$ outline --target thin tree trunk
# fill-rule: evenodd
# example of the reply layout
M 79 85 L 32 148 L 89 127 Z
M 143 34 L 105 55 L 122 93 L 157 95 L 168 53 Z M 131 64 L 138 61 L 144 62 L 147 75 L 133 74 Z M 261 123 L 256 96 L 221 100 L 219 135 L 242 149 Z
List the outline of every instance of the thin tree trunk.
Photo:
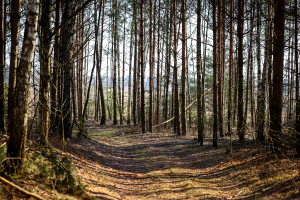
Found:
M 128 106 L 127 112 L 128 110 L 127 115 L 127 124 L 130 124 L 131 122 L 131 101 L 132 103 L 131 98 L 131 87 L 132 83 L 131 81 L 132 77 L 131 73 L 132 75 L 132 61 L 133 47 L 132 49 L 133 45 L 133 39 L 134 23 L 134 17 L 132 18 L 131 27 L 131 31 L 130 35 L 131 33 L 130 40 L 130 48 L 129 65 L 129 72 L 128 89 L 128 104 L 127 108 Z
M 218 117 L 220 137 L 224 137 L 223 128 L 223 115 L 222 96 L 222 74 L 222 63 L 221 65 L 222 59 L 222 31 L 221 10 L 221 0 L 218 0 L 218 39 L 218 61 L 217 63 L 218 67 Z
M 252 33 L 253 29 L 252 28 L 252 22 L 250 25 L 250 30 L 249 47 L 247 69 L 247 75 L 246 92 L 245 106 L 244 121 L 245 125 L 247 124 L 248 112 L 249 92 L 250 85 L 252 85 L 250 78 L 251 76 L 251 68 L 252 50 Z M 251 9 L 250 12 L 250 20 L 252 20 L 252 11 Z M 247 26 L 249 27 L 249 25 L 247 22 Z M 252 9 L 252 7 L 250 8 Z
M 137 125 L 136 118 L 136 110 L 137 104 L 136 106 L 137 98 L 137 13 L 136 2 L 133 2 L 134 6 L 133 10 L 134 24 L 134 33 L 135 37 L 134 48 L 134 67 L 133 84 L 133 106 L 132 111 L 133 109 L 133 117 L 134 125 Z
M 175 117 L 174 122 L 174 131 L 177 136 L 181 135 L 180 130 L 180 124 L 179 117 L 180 119 L 179 111 L 178 86 L 178 80 L 177 69 L 178 71 L 177 64 L 177 53 L 178 55 L 177 48 L 178 41 L 177 36 L 177 4 L 176 0 L 173 0 L 173 15 L 174 19 L 173 23 L 174 31 L 174 67 L 173 71 L 174 81 L 173 85 L 175 86 L 174 90 L 174 104 L 175 104 L 173 108 L 175 109 L 174 116 Z M 183 50 L 185 48 L 184 46 Z
M 197 104 L 198 130 L 198 141 L 202 147 L 203 145 L 204 136 L 203 129 L 203 116 L 202 101 L 201 97 L 202 93 L 202 85 L 200 85 L 205 83 L 203 81 L 201 84 L 201 71 L 202 73 L 201 64 L 201 1 L 199 0 L 197 0 Z
M 123 45 L 123 62 L 122 77 L 122 97 L 121 110 L 123 114 L 124 111 L 124 84 L 125 68 L 125 38 L 126 34 L 125 33 L 125 22 L 126 22 L 124 19 L 124 30 Z M 125 6 L 125 18 L 126 20 L 126 15 L 127 7 L 125 4 L 126 8 Z
M 171 27 L 172 27 L 171 22 L 171 12 L 169 12 L 169 14 L 167 18 L 167 23 L 169 23 L 169 30 L 171 30 L 167 33 L 166 48 L 166 55 L 167 53 L 166 60 L 166 77 L 165 94 L 165 120 L 169 119 L 168 118 L 169 102 L 169 92 L 170 74 L 170 70 L 171 66 L 170 62 L 171 52 L 171 36 L 172 32 Z M 170 7 L 171 10 L 171 6 L 168 4 Z
M 182 135 L 186 135 L 186 109 L 185 111 L 186 103 L 186 0 L 182 0 L 182 74 L 181 78 L 182 84 L 181 105 L 181 121 L 182 131 Z
M 218 147 L 218 142 L 217 144 L 218 139 L 217 132 L 218 128 L 217 109 L 217 57 L 216 40 L 216 36 L 217 32 L 216 27 L 216 0 L 212 0 L 213 14 L 213 117 L 214 121 L 213 128 L 213 145 L 214 147 Z
M 261 4 L 260 0 L 257 0 L 257 44 L 257 58 L 258 72 L 257 76 L 258 76 L 257 80 L 258 78 L 257 99 L 257 120 L 256 125 L 257 131 L 257 135 L 256 137 L 258 141 L 263 141 L 264 139 L 263 133 L 264 129 L 263 122 L 264 118 L 264 114 L 262 112 L 262 87 L 261 68 L 261 57 L 260 38 L 261 22 L 260 24 L 261 18 Z
M 230 5 L 230 44 L 229 61 L 229 79 L 228 96 L 228 135 L 231 136 L 232 134 L 232 80 L 233 74 L 232 76 L 233 68 L 233 8 L 234 0 L 231 0 Z
M 160 123 L 159 122 L 160 112 L 159 113 L 160 107 L 160 72 L 159 74 L 160 66 L 160 16 L 161 0 L 157 0 L 159 1 L 158 16 L 158 25 L 157 36 L 158 34 L 157 43 L 157 49 L 158 47 L 157 54 L 157 95 L 156 112 L 156 124 Z
M 244 128 L 245 126 L 243 116 L 244 118 L 243 111 L 243 38 L 244 18 L 244 0 L 238 0 L 238 59 L 239 79 L 238 98 L 238 125 L 237 129 L 240 143 L 243 144 L 245 135 L 245 131 Z
M 54 131 L 55 129 L 54 122 L 55 122 L 57 105 L 58 97 L 57 99 L 58 86 L 59 88 L 58 82 L 58 78 L 59 64 L 58 59 L 59 61 L 59 32 L 57 32 L 56 36 L 55 34 L 54 51 L 54 64 L 52 74 L 52 81 L 50 85 L 51 86 L 50 90 L 51 102 L 51 111 L 50 122 L 51 124 L 50 131 L 51 129 L 50 133 Z M 55 29 L 57 29 L 59 25 L 60 19 L 60 1 L 57 0 L 56 2 L 55 19 Z
M 298 9 L 297 0 L 295 0 L 295 12 L 294 10 L 295 14 L 295 60 L 296 78 L 296 126 L 295 128 L 298 134 L 297 135 L 297 147 L 296 145 L 297 156 L 300 157 L 300 119 L 300 111 L 299 92 L 299 73 L 298 69 L 299 65 L 298 60 L 298 23 L 297 24 L 298 16 Z
M 118 99 L 118 104 L 120 119 L 120 124 L 123 125 L 123 113 L 122 104 L 121 87 L 121 83 L 120 66 L 120 50 L 119 31 L 120 13 L 119 1 L 117 0 L 116 20 L 116 34 L 117 46 L 116 50 L 117 56 L 118 74 L 118 95 L 116 96 L 120 97 Z
M 49 113 L 48 101 L 49 91 L 50 71 L 51 49 L 51 42 L 52 38 L 50 34 L 51 24 L 51 17 L 52 7 L 51 3 L 47 0 L 41 0 L 41 11 L 42 9 L 40 24 L 39 23 L 40 29 L 40 67 L 40 77 L 39 100 L 40 118 L 41 122 L 40 127 L 41 127 L 40 131 L 40 139 L 41 145 L 48 145 L 48 127 L 49 123 L 48 119 Z
M 150 102 L 149 109 L 149 131 L 151 134 L 153 130 L 152 126 L 153 128 L 153 87 L 152 89 L 153 81 L 153 53 L 154 55 L 152 39 L 153 33 L 152 29 L 153 25 L 153 1 L 151 0 L 149 1 L 150 5 L 150 14 L 149 12 L 150 18 L 150 22 L 149 39 L 150 46 L 149 53 L 149 69 L 150 67 L 149 73 L 150 71 L 149 80 L 149 98 Z
M 117 78 L 117 52 L 117 32 L 116 34 L 117 30 L 116 29 L 118 28 L 117 21 L 116 19 L 113 19 L 114 23 L 113 30 L 112 35 L 113 33 L 113 45 L 114 49 L 113 64 L 113 124 L 116 125 L 118 124 L 117 119 L 117 82 L 116 84 Z M 116 2 L 117 0 L 114 1 L 113 5 L 114 11 L 115 13 L 118 8 L 118 3 Z
M 145 90 L 144 85 L 145 87 L 144 80 L 144 0 L 141 0 L 141 10 L 140 33 L 140 37 L 141 55 L 141 92 L 141 117 L 142 129 L 142 133 L 145 133 L 146 130 L 144 129 L 146 128 L 145 125 Z
M 238 81 L 239 77 L 238 76 L 239 70 L 237 66 L 237 61 L 238 55 L 237 57 L 238 51 L 236 50 L 236 57 L 235 58 L 233 62 L 233 66 L 235 66 L 235 79 L 234 96 L 234 101 L 233 114 L 232 118 L 233 116 L 233 126 L 236 126 L 237 110 L 237 100 L 238 86 L 239 88 Z M 236 41 L 236 48 L 237 50 L 238 49 L 237 46 L 238 43 Z
M 101 31 L 100 51 L 99 66 L 98 70 L 99 70 L 98 74 L 99 80 L 100 100 L 101 98 L 101 109 L 102 113 L 101 117 L 101 121 L 100 125 L 105 125 L 106 123 L 106 112 L 104 96 L 103 84 L 101 74 L 102 56 L 103 43 L 104 23 L 104 10 L 105 2 L 103 1 L 101 1 L 102 6 L 100 6 L 100 10 L 102 13 Z M 102 12 L 101 10 L 102 7 Z M 98 65 L 97 66 L 98 68 Z
M 4 20 L 5 22 L 4 14 L 5 10 L 4 9 L 4 3 L 6 3 L 2 0 L 0 2 L 0 132 L 5 132 L 5 50 L 4 45 L 5 37 L 5 33 Z

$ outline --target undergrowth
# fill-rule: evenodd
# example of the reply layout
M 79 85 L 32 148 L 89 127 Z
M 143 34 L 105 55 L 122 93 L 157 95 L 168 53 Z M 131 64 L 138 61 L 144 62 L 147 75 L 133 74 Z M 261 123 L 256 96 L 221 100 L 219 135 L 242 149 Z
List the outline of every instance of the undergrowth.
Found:
M 53 150 L 49 148 L 44 148 L 39 151 L 29 151 L 26 158 L 24 162 L 25 175 L 36 180 L 36 181 L 45 185 L 45 187 L 56 189 L 58 192 L 81 196 L 84 195 L 84 190 L 87 186 L 82 184 L 79 179 L 75 174 L 75 170 L 74 166 L 70 157 L 64 156 Z

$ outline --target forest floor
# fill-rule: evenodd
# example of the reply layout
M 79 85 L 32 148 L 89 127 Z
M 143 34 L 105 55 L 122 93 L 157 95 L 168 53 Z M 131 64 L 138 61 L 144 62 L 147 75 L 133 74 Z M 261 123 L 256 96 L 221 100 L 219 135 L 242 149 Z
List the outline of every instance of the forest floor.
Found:
M 229 144 L 229 137 L 219 139 L 219 148 L 213 148 L 211 138 L 206 138 L 203 146 L 199 145 L 193 136 L 179 137 L 166 130 L 155 130 L 155 133 L 147 133 L 143 134 L 134 126 L 114 126 L 110 124 L 104 126 L 89 124 L 87 128 L 90 139 L 71 139 L 64 147 L 63 154 L 70 156 L 75 167 L 75 172 L 82 185 L 86 185 L 84 197 L 80 196 L 72 196 L 64 194 L 45 186 L 40 182 L 34 182 L 34 180 L 18 181 L 22 187 L 47 199 L 172 199 L 290 199 L 300 199 L 299 160 L 287 155 L 280 158 L 268 153 L 268 143 L 258 144 L 247 140 L 242 148 L 235 139 L 233 143 L 233 149 L 232 153 L 225 154 Z M 62 143 L 53 140 L 52 144 L 58 152 L 62 147 Z M 5 194 L 6 199 L 13 197 Z

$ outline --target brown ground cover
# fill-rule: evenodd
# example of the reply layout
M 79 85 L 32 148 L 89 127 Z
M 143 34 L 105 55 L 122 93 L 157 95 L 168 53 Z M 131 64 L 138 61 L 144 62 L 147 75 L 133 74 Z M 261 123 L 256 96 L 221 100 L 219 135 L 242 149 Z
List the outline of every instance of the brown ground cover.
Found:
M 219 148 L 212 147 L 212 139 L 208 137 L 201 148 L 193 136 L 178 137 L 165 130 L 158 130 L 154 133 L 148 133 L 142 134 L 139 129 L 132 126 L 114 126 L 110 125 L 100 126 L 91 123 L 87 127 L 91 138 L 87 140 L 72 139 L 64 146 L 63 154 L 71 157 L 75 167 L 77 176 L 82 184 L 87 185 L 84 196 L 72 196 L 60 193 L 50 188 L 44 187 L 42 183 L 35 182 L 31 180 L 25 184 L 19 183 L 24 187 L 43 196 L 48 199 L 149 199 L 280 199 L 300 199 L 299 160 L 288 155 L 280 158 L 268 153 L 268 143 L 258 144 L 248 140 L 242 148 L 234 139 L 233 143 L 233 152 L 226 154 L 229 143 L 229 138 L 219 138 Z M 56 151 L 60 151 L 62 143 L 57 141 L 51 141 Z

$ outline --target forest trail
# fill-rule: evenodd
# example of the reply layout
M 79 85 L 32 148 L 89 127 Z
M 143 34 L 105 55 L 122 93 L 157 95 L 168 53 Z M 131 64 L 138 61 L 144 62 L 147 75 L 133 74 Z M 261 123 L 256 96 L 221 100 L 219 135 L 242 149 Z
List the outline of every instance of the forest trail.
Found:
M 262 163 L 267 164 L 268 160 L 263 156 L 257 155 L 255 150 L 247 150 L 247 147 L 236 151 L 234 155 L 225 154 L 229 139 L 219 139 L 219 148 L 212 147 L 210 139 L 205 140 L 204 146 L 200 147 L 196 140 L 191 137 L 177 137 L 173 134 L 163 133 L 147 133 L 143 134 L 131 126 L 116 126 L 108 125 L 104 126 L 92 125 L 87 127 L 91 140 L 81 140 L 75 139 L 66 147 L 66 151 L 72 154 L 72 159 L 83 184 L 87 184 L 86 193 L 93 199 L 216 199 L 251 199 L 259 197 L 265 199 L 286 199 L 287 194 L 290 198 L 299 197 L 299 191 L 292 194 L 284 190 L 290 183 L 299 183 L 299 178 L 278 182 L 268 183 L 265 169 L 259 169 Z

